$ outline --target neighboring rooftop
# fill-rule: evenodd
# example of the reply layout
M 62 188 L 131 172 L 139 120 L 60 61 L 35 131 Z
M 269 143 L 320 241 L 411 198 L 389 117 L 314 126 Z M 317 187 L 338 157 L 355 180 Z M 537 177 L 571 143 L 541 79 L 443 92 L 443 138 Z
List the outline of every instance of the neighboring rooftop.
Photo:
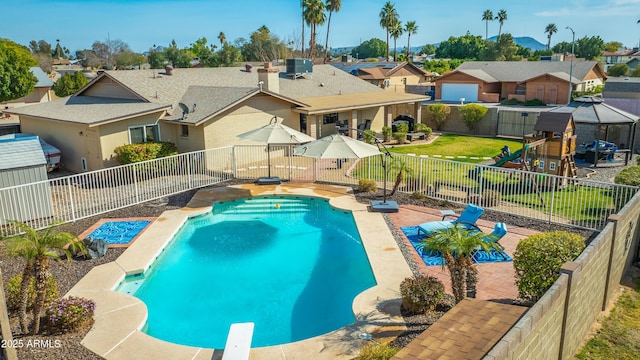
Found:
M 0 137 L 0 170 L 29 167 L 41 165 L 45 165 L 46 161 L 38 136 L 18 138 L 12 135 L 5 135 Z
M 569 62 L 557 62 L 553 61 L 549 62 L 521 61 L 469 61 L 461 64 L 454 72 L 462 72 L 489 82 L 489 79 L 495 79 L 495 82 L 499 81 L 506 82 L 515 82 L 524 81 L 541 75 L 555 73 L 554 76 L 561 76 L 568 79 L 569 72 L 572 72 L 573 78 L 584 79 L 593 68 L 599 64 L 595 61 L 577 61 L 573 62 L 573 68 L 571 71 Z

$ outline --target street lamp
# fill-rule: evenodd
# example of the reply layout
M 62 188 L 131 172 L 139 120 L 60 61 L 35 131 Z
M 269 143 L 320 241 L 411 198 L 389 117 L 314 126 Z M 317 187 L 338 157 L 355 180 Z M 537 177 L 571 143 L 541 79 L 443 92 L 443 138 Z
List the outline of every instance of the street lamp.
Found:
M 572 81 L 572 74 L 573 64 L 574 52 L 575 36 L 575 32 L 569 25 L 565 28 L 571 30 L 572 34 L 572 47 L 570 63 L 569 91 L 568 100 L 568 104 L 570 104 L 572 99 L 572 92 L 573 88 Z

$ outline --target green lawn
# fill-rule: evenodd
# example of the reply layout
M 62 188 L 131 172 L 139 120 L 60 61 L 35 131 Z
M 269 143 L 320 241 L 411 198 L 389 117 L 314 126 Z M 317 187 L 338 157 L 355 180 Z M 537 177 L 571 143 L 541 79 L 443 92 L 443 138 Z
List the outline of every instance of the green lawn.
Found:
M 474 163 L 483 162 L 482 157 L 493 157 L 500 154 L 502 146 L 508 145 L 511 151 L 514 152 L 522 148 L 522 142 L 518 140 L 499 138 L 490 138 L 448 134 L 441 135 L 430 144 L 418 145 L 409 145 L 389 147 L 390 152 L 405 154 L 411 153 L 418 155 L 427 155 L 431 156 L 435 155 L 450 156 L 466 156 L 467 158 L 456 158 L 455 161 Z M 479 157 L 479 160 L 474 160 L 468 158 L 470 157 Z

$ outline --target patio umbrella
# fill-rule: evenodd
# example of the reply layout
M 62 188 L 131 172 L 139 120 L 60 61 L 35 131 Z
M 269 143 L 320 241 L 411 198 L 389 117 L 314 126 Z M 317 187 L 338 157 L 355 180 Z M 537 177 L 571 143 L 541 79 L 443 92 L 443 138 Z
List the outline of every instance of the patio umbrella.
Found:
M 264 143 L 267 143 L 268 163 L 268 177 L 271 177 L 270 172 L 271 168 L 270 157 L 270 144 L 284 144 L 288 145 L 293 144 L 303 144 L 315 140 L 315 139 L 303 133 L 277 122 L 277 117 L 273 116 L 267 125 L 261 127 L 241 134 L 236 136 L 240 139 Z
M 294 148 L 294 155 L 298 155 L 320 159 L 330 159 L 361 158 L 376 155 L 384 155 L 383 163 L 384 175 L 384 201 L 372 201 L 371 206 L 374 211 L 393 212 L 398 211 L 398 206 L 396 201 L 386 201 L 386 180 L 387 175 L 386 166 L 386 157 L 391 155 L 386 148 L 382 145 L 384 151 L 380 148 L 381 144 L 377 141 L 378 147 L 349 137 L 337 134 L 334 134 Z

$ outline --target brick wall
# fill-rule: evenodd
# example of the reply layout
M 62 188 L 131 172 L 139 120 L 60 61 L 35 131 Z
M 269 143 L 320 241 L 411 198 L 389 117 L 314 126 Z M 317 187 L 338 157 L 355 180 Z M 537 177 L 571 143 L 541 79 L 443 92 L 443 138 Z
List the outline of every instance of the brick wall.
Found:
M 534 360 L 561 359 L 572 359 L 583 343 L 593 323 L 612 299 L 624 272 L 631 264 L 638 254 L 638 220 L 640 216 L 640 195 L 636 194 L 630 202 L 618 213 L 610 216 L 608 225 L 585 249 L 575 261 L 566 263 L 562 268 L 560 277 L 546 294 L 536 303 L 527 312 L 484 358 L 489 360 L 506 359 L 530 359 Z

